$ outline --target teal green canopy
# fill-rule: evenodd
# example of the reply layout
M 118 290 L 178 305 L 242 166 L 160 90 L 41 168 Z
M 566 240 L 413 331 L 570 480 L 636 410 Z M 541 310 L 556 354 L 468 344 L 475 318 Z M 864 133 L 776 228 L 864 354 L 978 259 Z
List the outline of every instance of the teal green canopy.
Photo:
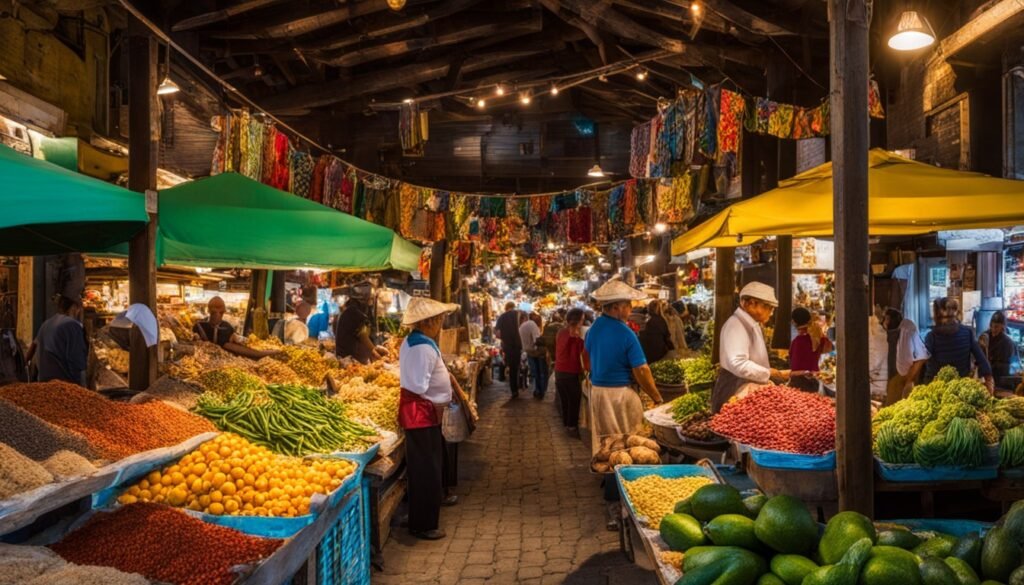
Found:
M 0 144 L 0 255 L 41 255 L 80 251 L 100 250 L 128 240 L 148 222 L 144 196 L 128 190 L 26 155 Z
M 391 269 L 414 271 L 418 267 L 420 248 L 397 235 L 391 230 L 269 186 L 235 173 L 222 174 L 182 184 L 160 192 L 157 256 L 159 264 L 277 269 L 310 268 L 362 271 Z

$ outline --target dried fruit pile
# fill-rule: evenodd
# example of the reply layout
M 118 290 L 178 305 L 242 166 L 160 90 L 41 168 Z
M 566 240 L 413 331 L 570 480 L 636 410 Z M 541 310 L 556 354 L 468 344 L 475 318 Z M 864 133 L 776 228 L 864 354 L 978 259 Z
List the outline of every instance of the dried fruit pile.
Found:
M 761 449 L 803 454 L 823 454 L 835 449 L 835 409 L 831 400 L 823 396 L 783 386 L 768 386 L 757 390 L 740 399 L 725 404 L 719 413 L 712 418 L 711 427 L 714 432 L 742 443 Z
M 142 404 L 125 404 L 111 401 L 98 394 L 73 384 L 57 381 L 42 383 L 16 384 L 0 387 L 0 396 L 52 424 L 72 430 L 84 436 L 100 457 L 116 460 L 141 452 L 175 445 L 198 434 L 216 430 L 211 423 L 202 418 L 156 401 Z
M 232 567 L 256 563 L 272 554 L 283 542 L 279 540 L 251 537 L 232 529 L 206 523 L 181 511 L 161 505 L 139 503 L 122 507 L 112 512 L 97 513 L 82 526 L 51 547 L 66 560 L 79 564 L 107 566 L 127 572 L 138 573 L 152 580 L 184 585 L 229 585 L 238 578 Z

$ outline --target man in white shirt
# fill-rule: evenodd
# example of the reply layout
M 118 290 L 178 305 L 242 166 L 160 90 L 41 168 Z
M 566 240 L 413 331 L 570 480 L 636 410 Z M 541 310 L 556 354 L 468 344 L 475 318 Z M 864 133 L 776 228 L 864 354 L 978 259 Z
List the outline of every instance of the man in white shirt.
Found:
M 755 385 L 767 384 L 772 380 L 786 380 L 789 376 L 789 370 L 778 370 L 770 366 L 768 351 L 763 335 L 762 326 L 769 321 L 778 303 L 774 289 L 766 284 L 754 281 L 746 285 L 740 292 L 740 306 L 724 324 L 719 335 L 720 363 L 721 368 L 712 393 L 712 412 L 717 413 L 729 399 Z
M 299 301 L 295 304 L 294 311 L 294 316 L 280 320 L 276 323 L 271 335 L 290 345 L 297 345 L 306 341 L 309 336 L 309 330 L 306 322 L 312 310 L 312 305 L 303 301 Z
M 523 349 L 527 356 L 531 374 L 534 378 L 534 388 L 533 396 L 538 399 L 543 399 L 546 393 L 548 378 L 548 372 L 545 348 L 537 343 L 542 337 L 540 323 L 541 319 L 538 313 L 532 313 L 520 326 L 519 332 Z

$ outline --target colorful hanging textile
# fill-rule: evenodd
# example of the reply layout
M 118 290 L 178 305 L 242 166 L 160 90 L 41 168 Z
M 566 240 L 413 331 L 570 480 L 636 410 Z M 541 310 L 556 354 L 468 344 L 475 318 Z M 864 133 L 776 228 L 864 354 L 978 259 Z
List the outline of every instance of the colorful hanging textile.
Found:
M 339 189 L 339 195 L 337 209 L 345 213 L 352 213 L 354 205 L 354 197 L 356 178 L 355 170 L 351 168 L 342 177 Z
M 596 243 L 607 243 L 609 236 L 608 232 L 609 212 L 609 191 L 599 191 L 592 193 L 590 200 L 590 206 L 592 217 L 592 240 Z
M 214 116 L 211 121 L 211 125 L 218 133 L 218 137 L 211 159 L 211 176 L 224 172 L 227 146 L 230 135 L 230 114 Z
M 640 217 L 638 211 L 638 203 L 637 180 L 633 179 L 626 182 L 623 198 L 623 221 L 625 225 L 626 233 L 632 233 L 635 225 Z
M 631 176 L 636 177 L 647 177 L 647 171 L 648 161 L 650 153 L 651 133 L 652 122 L 649 121 L 633 128 L 631 136 L 631 146 L 630 171 Z
M 592 215 L 591 208 L 581 206 L 567 212 L 569 220 L 567 230 L 568 241 L 574 243 L 587 243 L 591 242 L 593 238 L 592 227 Z
M 790 138 L 793 132 L 794 114 L 794 106 L 787 104 L 776 104 L 776 109 L 771 115 L 768 126 L 768 134 L 780 138 Z
M 885 115 L 880 96 L 878 83 L 874 80 L 869 80 L 869 90 L 868 94 L 869 102 L 869 116 L 871 117 L 880 119 L 885 118 Z
M 270 185 L 281 190 L 288 190 L 290 182 L 290 160 L 291 146 L 287 135 L 278 132 L 275 137 L 274 146 L 275 155 L 273 161 L 271 180 Z
M 422 156 L 427 139 L 429 124 L 428 111 L 420 111 L 416 103 L 401 105 L 399 112 L 399 134 L 404 156 Z
M 503 197 L 483 197 L 480 202 L 480 206 L 477 213 L 482 217 L 497 217 L 502 218 L 506 216 L 506 199 Z
M 241 153 L 240 139 L 241 135 L 241 115 L 229 114 L 229 134 L 225 148 L 224 172 L 236 172 L 240 169 Z
M 298 151 L 292 151 L 289 177 L 290 177 L 289 191 L 303 198 L 310 198 L 310 192 L 315 164 L 313 159 L 310 154 Z
M 753 131 L 759 134 L 767 134 L 769 131 L 770 118 L 775 114 L 779 104 L 765 98 L 758 97 L 756 100 L 756 125 Z
M 718 149 L 720 153 L 728 152 L 735 153 L 739 151 L 741 136 L 741 126 L 745 106 L 745 102 L 741 95 L 726 89 L 721 89 L 720 100 L 720 113 L 718 127 Z
M 336 209 L 341 209 L 341 194 L 342 184 L 346 170 L 346 165 L 337 158 L 331 157 L 326 170 L 324 178 L 323 195 L 323 204 Z
M 259 179 L 263 184 L 272 185 L 275 168 L 277 154 L 276 149 L 276 139 L 278 132 L 275 125 L 271 124 L 265 124 L 263 128 L 264 137 L 263 142 L 263 160 L 261 166 L 261 175 Z
M 671 146 L 669 140 L 669 134 L 667 131 L 666 118 L 664 114 L 660 114 L 652 120 L 651 131 L 651 144 L 649 157 L 648 174 L 649 177 L 658 177 L 666 175 L 671 161 Z
M 830 107 L 828 99 L 812 111 L 811 122 L 811 126 L 812 130 L 816 136 L 827 136 L 830 132 L 830 118 L 829 109 Z
M 608 211 L 609 239 L 617 239 L 625 235 L 624 203 L 626 188 L 624 184 L 620 184 L 609 191 L 608 198 Z
M 655 223 L 654 219 L 656 214 L 653 187 L 656 182 L 655 180 L 637 180 L 635 189 L 637 199 L 636 210 L 636 215 L 633 230 L 634 233 L 643 232 L 651 225 Z
M 701 130 L 700 135 L 700 152 L 709 159 L 714 159 L 716 155 L 718 148 L 719 102 L 720 88 L 716 87 L 712 87 L 707 89 L 703 94 L 703 105 L 700 126 Z
M 662 222 L 675 224 L 687 221 L 692 214 L 692 202 L 693 174 L 688 173 L 683 175 L 660 180 L 656 188 L 657 196 L 658 219 Z
M 449 206 L 451 220 L 448 224 L 448 230 L 447 239 L 452 240 L 465 240 L 468 236 L 469 205 L 468 207 L 466 195 L 452 193 L 450 197 Z
M 324 184 L 328 166 L 330 165 L 332 157 L 325 155 L 321 155 L 318 159 L 314 168 L 313 175 L 310 187 L 309 198 L 319 203 L 323 203 L 324 199 Z
M 537 226 L 544 222 L 548 214 L 552 204 L 552 196 L 541 196 L 528 198 L 529 206 L 527 224 L 530 226 Z
M 361 219 L 365 219 L 366 215 L 366 210 L 365 183 L 356 176 L 355 183 L 355 190 L 353 199 L 353 210 L 352 214 Z
M 794 106 L 794 121 L 792 135 L 792 139 L 801 139 L 810 138 L 815 136 L 812 126 L 812 109 Z
M 414 217 L 419 200 L 418 193 L 414 187 L 406 183 L 402 183 L 399 191 L 400 205 L 400 232 L 404 238 L 413 238 L 413 223 Z
M 697 126 L 696 93 L 687 91 L 682 98 L 684 115 L 684 146 L 682 162 L 688 165 L 692 163 L 694 159 L 694 149 L 696 141 L 696 135 Z

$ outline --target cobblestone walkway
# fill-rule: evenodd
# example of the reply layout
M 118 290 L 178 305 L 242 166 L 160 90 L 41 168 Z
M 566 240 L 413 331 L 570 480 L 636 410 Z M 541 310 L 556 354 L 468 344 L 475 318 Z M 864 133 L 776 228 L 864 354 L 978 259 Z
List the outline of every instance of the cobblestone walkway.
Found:
M 449 537 L 435 542 L 413 540 L 404 528 L 395 528 L 384 550 L 384 570 L 373 574 L 374 585 L 425 584 L 452 585 L 515 584 L 534 585 L 566 584 L 581 585 L 656 585 L 654 574 L 629 563 L 619 549 L 618 533 L 605 530 L 606 509 L 598 479 L 588 472 L 589 451 L 580 440 L 566 436 L 553 404 L 554 386 L 542 403 L 526 393 L 511 401 L 505 384 L 495 383 L 477 396 L 482 420 L 472 438 L 460 446 L 459 505 L 442 509 L 441 526 Z

